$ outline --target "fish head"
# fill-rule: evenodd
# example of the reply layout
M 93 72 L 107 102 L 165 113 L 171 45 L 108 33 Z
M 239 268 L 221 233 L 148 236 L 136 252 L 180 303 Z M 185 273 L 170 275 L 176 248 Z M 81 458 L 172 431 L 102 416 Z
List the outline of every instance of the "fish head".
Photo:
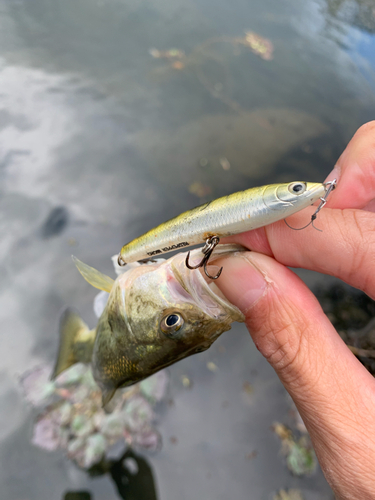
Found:
M 98 323 L 92 363 L 94 376 L 100 387 L 107 393 L 121 387 L 131 385 L 151 375 L 157 371 L 181 359 L 207 349 L 221 333 L 230 329 L 232 321 L 244 321 L 244 316 L 238 309 L 227 301 L 213 282 L 204 277 L 199 269 L 188 270 L 185 263 L 186 253 L 180 253 L 165 261 L 153 264 L 140 265 L 120 275 L 114 283 L 105 309 Z M 199 250 L 192 252 L 192 259 L 197 258 L 201 259 L 202 254 Z

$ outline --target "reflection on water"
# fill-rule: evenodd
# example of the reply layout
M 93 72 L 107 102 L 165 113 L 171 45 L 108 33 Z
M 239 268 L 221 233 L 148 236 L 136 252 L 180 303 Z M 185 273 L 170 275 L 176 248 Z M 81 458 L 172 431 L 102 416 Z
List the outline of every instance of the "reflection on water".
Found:
M 242 37 L 230 37 L 226 36 L 218 37 L 213 37 L 194 47 L 189 55 L 178 49 L 173 49 L 162 51 L 152 47 L 149 52 L 153 58 L 167 61 L 168 64 L 155 70 L 155 75 L 167 77 L 167 75 L 174 71 L 182 71 L 188 74 L 192 73 L 209 93 L 213 97 L 218 99 L 235 112 L 241 112 L 241 108 L 237 102 L 229 96 L 230 88 L 233 88 L 231 75 L 227 68 L 223 50 L 217 50 L 221 45 L 229 46 L 231 50 L 227 56 L 228 59 L 238 56 L 242 47 L 246 48 L 258 56 L 265 60 L 272 60 L 273 56 L 273 45 L 271 41 L 253 32 L 248 32 Z
M 88 290 L 71 264 L 72 245 L 77 256 L 110 275 L 109 259 L 122 245 L 151 227 L 205 200 L 258 184 L 295 179 L 323 181 L 354 131 L 375 114 L 374 12 L 372 0 L 243 1 L 173 0 L 0 0 L 0 267 L 2 275 L 0 291 L 1 350 L 0 385 L 0 490 L 6 500 L 61 500 L 66 492 L 89 492 L 93 500 L 108 500 L 121 494 L 108 474 L 91 480 L 56 451 L 49 453 L 31 445 L 33 415 L 23 401 L 17 378 L 28 369 L 51 363 L 57 348 L 56 323 L 62 308 L 72 303 L 93 323 L 92 302 L 95 292 Z M 274 421 L 287 422 L 290 406 L 276 377 L 252 345 L 245 330 L 239 325 L 208 351 L 178 363 L 170 369 L 171 399 L 168 409 L 158 408 L 158 428 L 165 437 L 163 449 L 148 459 L 154 470 L 163 500 L 209 498 L 258 498 L 271 498 L 275 492 L 301 491 L 305 500 L 328 500 L 332 496 L 319 470 L 311 479 L 292 478 L 278 456 L 279 444 L 270 427 Z M 253 33 L 248 46 L 233 41 L 246 39 L 246 33 Z M 253 390 L 243 395 L 245 385 Z
M 328 11 L 330 15 L 351 25 L 357 27 L 370 33 L 375 33 L 375 6 L 373 0 L 327 0 Z
M 150 172 L 161 186 L 173 188 L 176 195 L 186 186 L 192 187 L 195 182 L 210 187 L 209 192 L 195 190 L 202 201 L 208 196 L 217 197 L 237 188 L 241 178 L 243 188 L 250 186 L 252 182 L 260 185 L 273 175 L 274 182 L 292 179 L 293 175 L 305 179 L 319 178 L 321 165 L 311 165 L 300 163 L 298 169 L 291 165 L 281 172 L 275 172 L 275 166 L 292 150 L 306 150 L 308 155 L 314 152 L 314 140 L 329 134 L 329 127 L 317 117 L 297 109 L 285 108 L 266 108 L 248 112 L 230 114 L 202 115 L 198 120 L 189 122 L 171 132 L 158 131 L 146 129 L 133 140 L 138 147 L 144 161 L 149 166 Z M 326 163 L 332 162 L 336 159 L 329 153 Z M 179 169 L 179 176 L 174 175 L 177 164 Z M 194 156 L 194 163 L 192 166 L 192 152 Z

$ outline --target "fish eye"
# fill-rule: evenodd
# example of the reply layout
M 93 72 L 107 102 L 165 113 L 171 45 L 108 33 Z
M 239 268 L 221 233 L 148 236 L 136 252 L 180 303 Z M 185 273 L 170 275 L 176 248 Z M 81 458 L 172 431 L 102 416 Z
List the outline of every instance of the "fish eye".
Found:
M 184 322 L 184 320 L 180 313 L 174 312 L 173 312 L 164 317 L 161 321 L 160 326 L 162 332 L 168 335 L 174 334 L 176 332 L 183 326 Z
M 295 183 L 291 183 L 288 187 L 288 189 L 292 194 L 296 194 L 299 195 L 305 192 L 307 187 L 305 183 L 301 182 L 293 182 Z

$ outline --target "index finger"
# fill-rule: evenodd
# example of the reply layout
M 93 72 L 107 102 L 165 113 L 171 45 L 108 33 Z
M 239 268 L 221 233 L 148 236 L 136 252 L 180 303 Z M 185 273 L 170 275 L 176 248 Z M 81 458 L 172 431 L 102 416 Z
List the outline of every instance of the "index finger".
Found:
M 272 256 L 284 265 L 309 269 L 335 276 L 375 297 L 375 284 L 369 278 L 375 271 L 375 214 L 368 212 L 368 205 L 375 196 L 375 121 L 367 124 L 359 129 L 340 158 L 335 169 L 327 179 L 338 177 L 338 187 L 330 196 L 328 205 L 332 208 L 325 208 L 319 214 L 316 224 L 323 232 L 317 231 L 311 226 L 302 231 L 293 231 L 282 221 L 263 228 L 234 236 L 225 240 L 237 242 L 250 249 Z M 297 228 L 306 225 L 316 208 L 311 207 L 287 219 L 291 226 Z M 357 209 L 365 207 L 366 211 Z
M 332 208 L 366 208 L 375 211 L 367 205 L 375 198 L 375 121 L 371 121 L 360 127 L 351 140 L 332 171 L 325 181 L 332 181 L 335 177 L 338 181 L 337 189 L 330 195 L 327 205 Z

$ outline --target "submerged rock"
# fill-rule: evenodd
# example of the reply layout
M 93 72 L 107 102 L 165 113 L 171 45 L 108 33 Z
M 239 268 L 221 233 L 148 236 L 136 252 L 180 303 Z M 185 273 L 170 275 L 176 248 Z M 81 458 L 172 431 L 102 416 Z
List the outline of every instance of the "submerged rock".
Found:
M 166 394 L 168 379 L 166 372 L 160 372 L 138 384 L 119 391 L 114 398 L 114 411 L 110 414 L 105 413 L 101 401 L 101 392 L 94 382 L 90 368 L 84 365 L 78 364 L 63 372 L 54 382 L 50 382 L 51 367 L 43 366 L 28 372 L 20 379 L 26 398 L 39 412 L 34 425 L 32 443 L 45 450 L 52 451 L 64 449 L 68 457 L 83 469 L 89 469 L 106 458 L 110 458 L 114 445 L 120 446 L 122 453 L 128 446 L 156 451 L 161 445 L 161 437 L 154 426 L 155 415 L 153 406 L 164 398 Z
M 320 288 L 314 291 L 324 311 L 344 341 L 361 362 L 373 376 L 375 373 L 375 301 L 362 292 L 347 285 L 338 284 L 327 288 Z
M 280 438 L 282 445 L 282 452 L 286 459 L 287 468 L 296 476 L 308 476 L 313 474 L 316 470 L 318 462 L 309 437 L 307 434 L 299 437 L 287 427 L 283 424 L 279 423 L 274 423 L 273 428 L 276 435 Z

